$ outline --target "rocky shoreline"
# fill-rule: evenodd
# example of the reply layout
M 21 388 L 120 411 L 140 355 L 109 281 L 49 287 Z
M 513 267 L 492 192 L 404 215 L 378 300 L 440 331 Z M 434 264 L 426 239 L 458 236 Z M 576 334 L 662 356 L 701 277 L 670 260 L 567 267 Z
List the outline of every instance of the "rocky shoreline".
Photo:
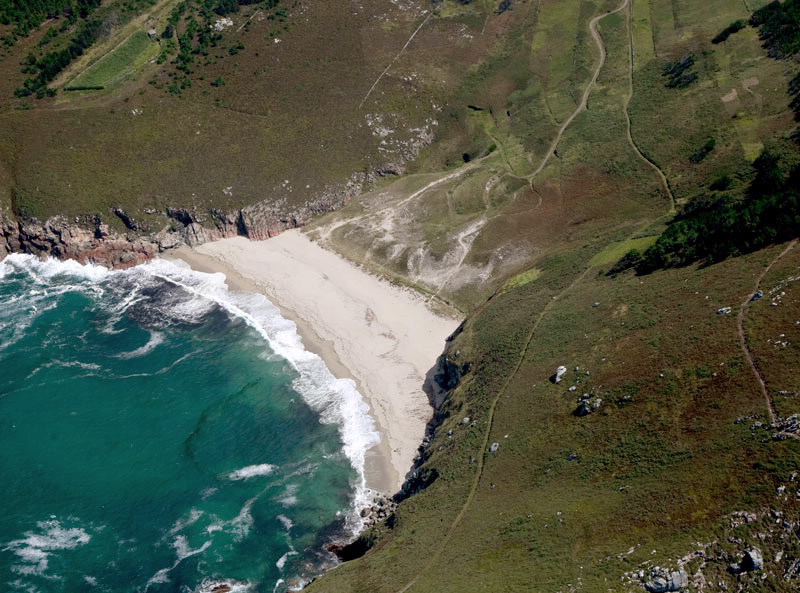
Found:
M 55 216 L 43 222 L 0 210 L 0 259 L 11 253 L 23 253 L 96 264 L 112 268 L 127 268 L 147 262 L 159 254 L 182 245 L 195 246 L 220 239 L 241 236 L 254 240 L 264 240 L 277 235 L 285 230 L 305 226 L 314 216 L 339 209 L 374 184 L 378 177 L 385 173 L 383 169 L 371 173 L 358 173 L 351 176 L 347 183 L 330 189 L 301 207 L 291 211 L 263 202 L 235 210 L 212 209 L 205 211 L 195 208 L 166 206 L 162 211 L 149 209 L 139 218 L 118 207 L 112 208 L 106 216 L 97 214 L 73 218 Z M 122 225 L 125 231 L 116 230 Z

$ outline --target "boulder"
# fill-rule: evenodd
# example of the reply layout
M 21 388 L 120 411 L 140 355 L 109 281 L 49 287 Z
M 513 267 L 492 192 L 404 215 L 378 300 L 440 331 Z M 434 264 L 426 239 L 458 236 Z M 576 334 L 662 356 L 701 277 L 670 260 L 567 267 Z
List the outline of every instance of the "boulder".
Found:
M 560 383 L 563 377 L 567 373 L 567 368 L 563 365 L 558 367 L 556 372 L 551 378 L 552 382 L 556 384 Z
M 737 565 L 736 563 L 729 565 L 728 570 L 733 574 L 737 574 L 762 570 L 764 566 L 763 555 L 759 548 L 752 547 L 746 551 L 741 561 Z
M 490 446 L 489 452 L 490 450 L 490 453 L 496 453 L 499 449 L 499 443 L 495 442 Z
M 591 399 L 589 398 L 588 394 L 585 394 L 579 401 L 578 407 L 574 410 L 573 414 L 578 417 L 584 417 L 598 410 L 602 403 L 602 399 L 598 397 Z
M 588 401 L 581 401 L 577 408 L 574 410 L 573 414 L 578 417 L 584 417 L 590 414 L 594 411 L 591 405 Z
M 763 555 L 760 549 L 754 547 L 746 551 L 743 559 L 740 564 L 740 568 L 742 572 L 746 572 L 762 570 L 764 567 Z
M 688 576 L 684 570 L 676 571 L 660 571 L 652 575 L 652 579 L 645 583 L 645 588 L 652 593 L 663 593 L 680 591 L 684 589 L 688 586 Z

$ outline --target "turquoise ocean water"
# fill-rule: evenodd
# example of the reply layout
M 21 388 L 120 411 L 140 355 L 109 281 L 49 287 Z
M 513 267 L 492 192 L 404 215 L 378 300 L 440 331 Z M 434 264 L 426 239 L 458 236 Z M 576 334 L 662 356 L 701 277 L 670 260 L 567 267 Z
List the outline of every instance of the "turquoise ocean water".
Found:
M 284 591 L 302 584 L 332 562 L 323 547 L 330 538 L 359 528 L 358 510 L 368 497 L 363 476 L 364 453 L 378 440 L 366 405 L 350 381 L 335 379 L 317 356 L 304 350 L 295 330 L 263 296 L 228 292 L 221 275 L 202 274 L 163 260 L 122 272 L 14 255 L 0 263 L 0 573 L 0 590 L 33 592 L 208 592 L 225 582 L 235 590 Z

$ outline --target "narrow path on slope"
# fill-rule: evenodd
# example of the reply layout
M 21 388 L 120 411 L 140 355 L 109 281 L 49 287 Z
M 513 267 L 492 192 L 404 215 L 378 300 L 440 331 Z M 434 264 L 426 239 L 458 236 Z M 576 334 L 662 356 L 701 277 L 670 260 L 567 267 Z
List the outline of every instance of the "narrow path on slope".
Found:
M 544 158 L 538 167 L 530 174 L 526 177 L 532 184 L 532 179 L 542 171 L 555 151 L 565 131 L 578 115 L 587 107 L 588 99 L 593 88 L 605 63 L 607 52 L 601 36 L 597 30 L 597 26 L 600 21 L 606 17 L 624 10 L 629 4 L 630 0 L 623 0 L 622 4 L 614 10 L 598 16 L 594 18 L 590 21 L 589 28 L 591 35 L 597 46 L 600 53 L 600 58 L 593 74 L 592 78 L 584 91 L 581 101 L 575 110 L 565 122 L 563 123 Z
M 775 409 L 774 402 L 767 389 L 765 379 L 755 363 L 744 327 L 745 314 L 747 305 L 751 302 L 755 294 L 756 294 L 763 279 L 773 266 L 777 262 L 792 249 L 798 243 L 798 239 L 795 239 L 779 254 L 767 265 L 757 279 L 753 290 L 742 303 L 739 308 L 737 319 L 737 329 L 743 354 L 744 354 L 752 371 L 756 378 L 768 409 L 771 423 L 774 424 L 778 421 L 779 417 Z
M 484 213 L 479 219 L 471 223 L 457 235 L 457 242 L 462 251 L 458 262 L 452 268 L 450 272 L 427 301 L 439 297 L 442 291 L 460 270 L 471 249 L 472 244 L 481 230 L 490 220 L 487 216 L 490 206 L 489 194 L 494 185 L 499 179 L 493 175 L 486 183 L 482 195 L 482 200 L 484 204 Z
M 407 197 L 396 203 L 392 203 L 375 211 L 365 213 L 355 217 L 334 222 L 329 225 L 323 227 L 319 227 L 320 233 L 320 238 L 324 241 L 329 240 L 333 232 L 344 226 L 362 221 L 370 217 L 379 216 L 402 207 L 411 201 L 421 196 L 435 187 L 441 184 L 459 177 L 475 168 L 479 162 L 478 159 L 469 165 L 462 167 L 454 172 L 435 179 Z
M 592 78 L 585 89 L 580 103 L 572 114 L 562 125 L 539 166 L 531 173 L 522 177 L 516 175 L 502 143 L 493 134 L 486 132 L 492 140 L 500 149 L 503 158 L 510 172 L 510 176 L 527 181 L 531 190 L 537 194 L 532 181 L 544 168 L 555 151 L 565 131 L 582 111 L 586 109 L 591 92 L 606 61 L 607 53 L 601 36 L 597 29 L 598 23 L 607 16 L 620 12 L 629 6 L 630 0 L 623 0 L 622 4 L 614 10 L 595 17 L 590 21 L 589 28 L 592 37 L 597 45 L 600 56 Z M 444 283 L 438 288 L 436 295 L 438 296 L 444 287 L 456 276 L 468 254 L 471 243 L 469 243 L 459 261 L 448 276 Z M 464 248 L 463 237 L 475 234 L 489 221 L 485 218 L 473 224 L 474 230 L 465 231 L 459 234 L 458 239 L 459 245 Z M 638 150 L 628 134 L 629 140 L 634 149 L 644 158 Z M 668 195 L 672 196 L 671 192 L 667 186 Z M 541 194 L 537 206 L 541 205 Z
M 624 112 L 626 120 L 626 129 L 628 141 L 637 155 L 657 173 L 670 200 L 671 205 L 670 209 L 670 213 L 674 213 L 676 209 L 676 202 L 667 178 L 661 168 L 641 151 L 633 139 L 631 129 L 631 121 L 629 108 L 634 94 L 633 84 L 634 62 L 634 48 L 632 30 L 632 7 L 629 3 L 627 13 L 627 20 L 628 44 L 629 50 L 628 54 L 629 68 L 628 72 L 629 86 L 629 91 L 624 104 Z
M 361 109 L 382 78 L 396 62 L 410 44 L 414 38 L 425 25 L 432 16 L 438 11 L 438 6 L 429 11 L 428 15 L 411 35 L 404 45 L 374 82 L 359 105 L 359 109 Z
M 403 593 L 416 584 L 420 577 L 430 568 L 437 563 L 442 552 L 449 542 L 472 503 L 482 477 L 485 461 L 487 447 L 492 431 L 496 407 L 500 399 L 505 393 L 524 362 L 531 343 L 538 327 L 553 304 L 559 301 L 563 296 L 583 279 L 593 267 L 588 266 L 575 280 L 555 297 L 549 300 L 535 320 L 527 336 L 519 358 L 513 369 L 509 374 L 504 384 L 493 399 L 488 412 L 487 425 L 477 461 L 476 475 L 465 502 L 450 527 L 445 537 L 427 562 L 415 577 L 397 593 Z
M 501 388 L 493 399 L 489 407 L 487 425 L 479 452 L 476 473 L 466 499 L 445 536 L 428 560 L 410 582 L 396 592 L 404 593 L 416 584 L 422 575 L 438 562 L 442 553 L 449 543 L 474 499 L 483 474 L 487 446 L 491 435 L 496 408 L 500 399 L 505 393 L 524 362 L 536 331 L 551 307 L 586 276 L 593 267 L 588 267 L 568 286 L 546 304 L 531 326 L 518 360 Z M 631 0 L 625 0 L 617 9 L 591 19 L 589 28 L 600 52 L 600 59 L 590 82 L 584 92 L 581 102 L 575 111 L 562 125 L 547 154 L 537 169 L 526 178 L 532 185 L 532 180 L 546 165 L 557 146 L 564 132 L 581 111 L 585 109 L 592 89 L 606 60 L 606 48 L 597 29 L 598 23 L 605 17 L 625 9 Z

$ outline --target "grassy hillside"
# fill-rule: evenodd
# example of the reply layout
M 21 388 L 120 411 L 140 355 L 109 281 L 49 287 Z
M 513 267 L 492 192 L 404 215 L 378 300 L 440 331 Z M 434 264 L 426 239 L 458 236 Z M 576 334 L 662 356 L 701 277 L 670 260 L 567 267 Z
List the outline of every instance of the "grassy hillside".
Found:
M 112 0 L 72 27 L 59 15 L 5 49 L 0 62 L 0 167 L 16 180 L 0 188 L 5 203 L 14 195 L 17 212 L 29 216 L 97 214 L 106 219 L 111 207 L 121 207 L 151 226 L 159 227 L 165 207 L 194 209 L 235 208 L 264 201 L 286 215 L 332 188 L 341 188 L 358 173 L 360 181 L 398 170 L 432 139 L 442 117 L 442 108 L 460 85 L 463 72 L 494 51 L 500 40 L 494 34 L 476 41 L 468 33 L 477 20 L 470 7 L 448 7 L 449 18 L 431 18 L 419 39 L 402 54 L 414 60 L 378 79 L 434 6 L 426 2 L 392 3 L 387 0 L 354 8 L 348 0 L 324 2 L 272 1 L 245 3 L 223 16 L 196 3 L 164 0 L 127 10 L 129 3 Z M 92 44 L 42 87 L 28 95 L 14 92 L 27 87 L 51 54 L 62 55 L 87 23 L 101 23 Z M 155 30 L 156 40 L 142 37 Z
M 731 203 L 746 203 L 763 168 L 753 163 L 765 149 L 780 155 L 787 177 L 797 156 L 788 84 L 799 68 L 792 62 L 772 59 L 756 28 L 744 27 L 715 44 L 711 39 L 761 5 L 722 1 L 702 3 L 637 1 L 610 15 L 621 3 L 515 3 L 514 24 L 500 54 L 471 72 L 441 140 L 426 150 L 417 165 L 447 167 L 445 174 L 409 176 L 319 220 L 311 235 L 397 281 L 409 283 L 470 313 L 446 352 L 449 362 L 470 369 L 438 415 L 440 423 L 415 478 L 430 485 L 402 503 L 393 519 L 364 537 L 375 545 L 363 558 L 344 564 L 312 586 L 310 591 L 642 591 L 657 566 L 687 572 L 689 590 L 793 591 L 797 586 L 800 448 L 791 416 L 798 413 L 795 336 L 800 304 L 794 289 L 800 254 L 792 242 L 709 265 L 656 271 L 646 276 L 607 274 L 623 254 L 651 247 L 676 213 L 723 196 Z M 733 574 L 748 547 L 759 546 L 765 560 L 764 570 Z M 596 17 L 606 59 L 592 83 L 602 52 L 592 41 L 590 24 Z M 560 364 L 569 369 L 559 385 L 550 381 Z M 770 190 L 778 210 L 787 194 Z M 588 90 L 586 110 L 578 109 Z M 765 297 L 750 302 L 758 289 Z

